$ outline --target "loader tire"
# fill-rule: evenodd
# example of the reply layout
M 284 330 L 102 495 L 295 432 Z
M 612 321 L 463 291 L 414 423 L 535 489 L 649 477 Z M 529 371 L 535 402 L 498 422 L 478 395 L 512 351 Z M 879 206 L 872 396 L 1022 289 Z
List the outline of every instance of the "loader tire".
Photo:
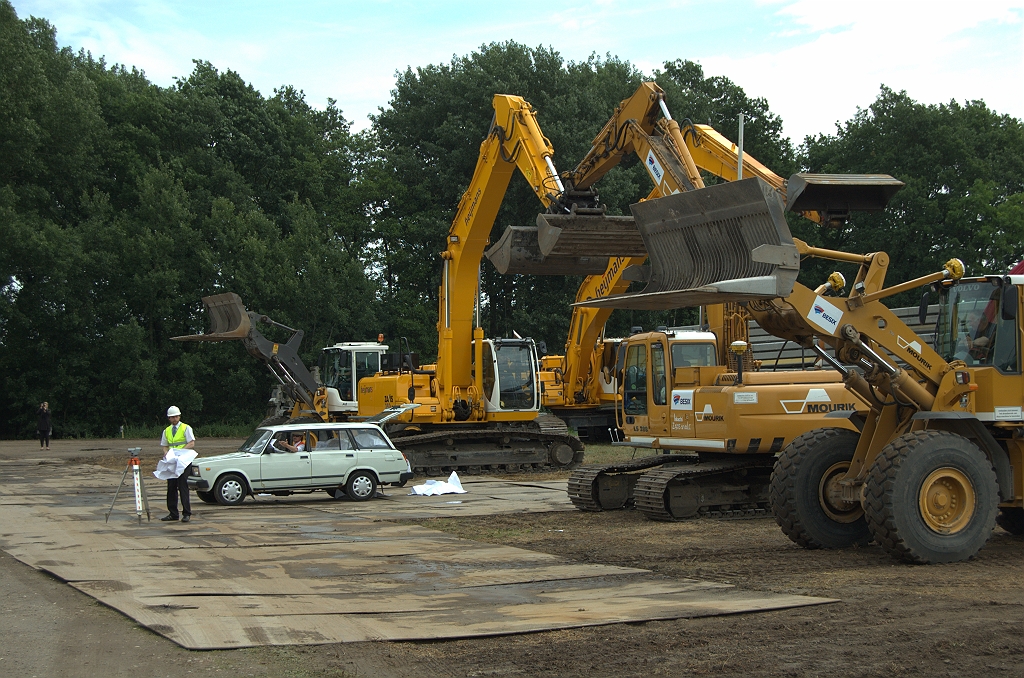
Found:
M 782 453 L 775 462 L 770 487 L 770 502 L 776 522 L 793 542 L 807 549 L 846 547 L 869 544 L 871 537 L 859 502 L 844 502 L 834 497 L 835 481 L 846 473 L 854 454 L 859 437 L 856 432 L 833 428 L 825 428 L 808 432 L 795 439 Z
M 907 562 L 920 564 L 957 562 L 971 559 L 988 540 L 995 525 L 999 499 L 997 481 L 991 462 L 979 448 L 966 438 L 946 431 L 927 430 L 907 433 L 897 438 L 883 449 L 872 464 L 865 487 L 865 517 L 875 540 L 893 557 Z
M 1001 508 L 996 518 L 996 524 L 1003 529 L 1013 535 L 1024 535 L 1024 508 L 1014 507 L 1009 508 Z

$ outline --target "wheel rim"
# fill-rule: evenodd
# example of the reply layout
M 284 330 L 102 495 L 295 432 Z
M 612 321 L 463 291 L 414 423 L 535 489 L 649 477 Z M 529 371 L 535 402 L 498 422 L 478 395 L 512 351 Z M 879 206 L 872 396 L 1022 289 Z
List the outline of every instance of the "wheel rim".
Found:
M 373 489 L 373 483 L 371 479 L 363 474 L 353 479 L 351 486 L 351 490 L 354 495 L 360 498 L 364 498 L 369 496 Z
M 244 496 L 243 489 L 240 482 L 235 480 L 228 480 L 221 486 L 221 494 L 222 498 L 229 502 L 235 502 Z
M 863 508 L 859 502 L 844 500 L 842 496 L 842 488 L 839 482 L 846 474 L 851 465 L 849 461 L 842 461 L 834 464 L 824 473 L 819 483 L 819 504 L 828 517 L 834 521 L 846 524 L 855 522 L 863 517 Z
M 946 467 L 935 470 L 926 478 L 920 490 L 919 497 L 920 511 L 926 525 L 933 531 L 940 534 L 952 534 L 958 532 L 967 526 L 974 514 L 976 499 L 973 484 L 965 473 L 955 468 Z

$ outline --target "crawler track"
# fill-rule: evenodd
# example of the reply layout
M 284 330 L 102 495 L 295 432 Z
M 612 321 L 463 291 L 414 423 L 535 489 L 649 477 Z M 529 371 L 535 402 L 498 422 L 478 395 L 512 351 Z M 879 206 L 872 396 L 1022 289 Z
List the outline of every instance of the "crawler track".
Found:
M 669 521 L 697 518 L 729 519 L 768 516 L 768 486 L 774 455 L 741 455 L 726 457 L 690 454 L 674 454 L 654 456 L 611 465 L 588 465 L 574 470 L 568 482 L 568 496 L 577 509 L 594 512 L 622 508 L 632 505 L 651 519 Z
M 415 474 L 429 476 L 446 474 L 452 471 L 470 475 L 490 471 L 511 472 L 573 468 L 582 463 L 585 445 L 578 439 L 568 434 L 563 422 L 552 416 L 537 422 L 532 426 L 495 426 L 480 428 L 456 426 L 418 431 L 398 431 L 391 435 L 393 442 L 408 458 Z

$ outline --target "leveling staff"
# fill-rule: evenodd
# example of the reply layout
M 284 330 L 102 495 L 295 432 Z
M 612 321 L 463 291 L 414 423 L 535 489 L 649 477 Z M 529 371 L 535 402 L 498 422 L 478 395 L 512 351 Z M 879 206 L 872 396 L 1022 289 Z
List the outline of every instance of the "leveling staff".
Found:
M 192 466 L 190 462 L 177 477 L 167 479 L 167 505 L 169 512 L 161 521 L 175 521 L 179 520 L 178 509 L 178 496 L 180 495 L 182 507 L 181 522 L 186 523 L 190 521 L 191 512 L 189 490 L 187 482 L 191 472 Z M 160 443 L 166 456 L 169 449 L 193 449 L 195 445 L 195 437 L 191 426 L 181 422 L 181 412 L 177 406 L 171 406 L 167 411 L 167 415 L 170 425 L 164 430 Z

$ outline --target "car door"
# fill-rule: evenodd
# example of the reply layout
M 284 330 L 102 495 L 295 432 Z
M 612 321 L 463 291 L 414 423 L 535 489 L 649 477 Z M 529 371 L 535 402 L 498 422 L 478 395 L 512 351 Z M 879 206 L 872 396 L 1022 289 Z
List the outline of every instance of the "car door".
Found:
M 344 481 L 348 472 L 356 464 L 357 454 L 353 442 L 346 430 L 342 429 L 320 431 L 317 443 L 310 452 L 312 468 L 312 483 L 316 486 L 326 488 L 338 486 Z
M 311 483 L 311 468 L 310 455 L 309 451 L 295 452 L 277 452 L 272 444 L 268 444 L 260 458 L 260 470 L 261 480 L 258 486 L 262 489 L 271 490 L 309 487 Z

